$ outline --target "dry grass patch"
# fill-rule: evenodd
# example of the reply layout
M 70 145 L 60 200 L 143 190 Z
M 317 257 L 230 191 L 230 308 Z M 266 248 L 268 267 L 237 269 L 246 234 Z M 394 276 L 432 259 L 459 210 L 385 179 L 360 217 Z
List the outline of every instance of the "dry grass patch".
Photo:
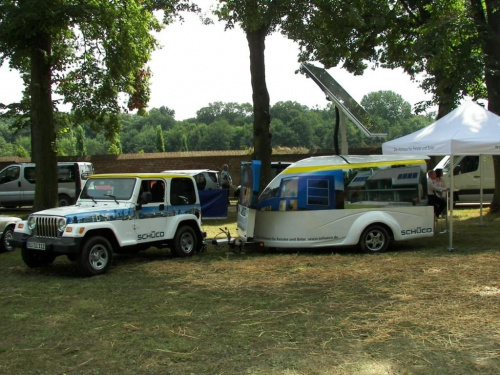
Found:
M 500 275 L 498 268 L 500 257 L 495 238 L 497 217 L 487 217 L 485 226 L 478 226 L 476 214 L 463 210 L 456 213 L 456 252 L 448 253 L 446 236 L 398 244 L 385 254 L 368 255 L 352 250 L 281 251 L 273 254 L 249 247 L 241 254 L 234 254 L 225 246 L 209 246 L 207 251 L 187 259 L 171 258 L 169 251 L 152 249 L 135 257 L 117 256 L 109 274 L 89 279 L 77 278 L 73 264 L 62 258 L 50 268 L 35 270 L 25 268 L 18 253 L 3 254 L 0 272 L 4 275 L 0 296 L 0 326 L 2 330 L 0 372 L 12 374 L 260 374 L 264 375 L 335 374 L 500 374 Z M 208 229 L 216 233 L 221 225 L 235 226 L 234 222 L 213 222 Z

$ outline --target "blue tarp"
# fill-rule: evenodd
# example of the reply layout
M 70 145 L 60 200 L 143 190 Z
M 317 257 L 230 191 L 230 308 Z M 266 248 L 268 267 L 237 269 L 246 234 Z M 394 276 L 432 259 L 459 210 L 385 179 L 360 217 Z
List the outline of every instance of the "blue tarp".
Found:
M 200 203 L 201 203 L 202 219 L 226 219 L 228 214 L 228 198 L 226 189 L 219 190 L 203 190 L 199 191 Z

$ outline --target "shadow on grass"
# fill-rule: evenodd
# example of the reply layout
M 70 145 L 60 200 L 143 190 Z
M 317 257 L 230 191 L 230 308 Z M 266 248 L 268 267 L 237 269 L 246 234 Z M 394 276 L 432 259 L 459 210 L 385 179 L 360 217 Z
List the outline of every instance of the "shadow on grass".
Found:
M 393 255 L 414 253 L 419 256 L 426 257 L 434 257 L 446 255 L 453 256 L 462 256 L 490 251 L 498 249 L 498 240 L 496 234 L 496 229 L 500 221 L 500 214 L 490 214 L 488 210 L 484 210 L 482 225 L 479 216 L 479 207 L 476 208 L 461 208 L 454 210 L 453 227 L 453 253 L 448 252 L 449 238 L 445 220 L 441 219 L 438 221 L 436 233 L 433 237 L 404 241 L 392 242 L 385 254 Z M 245 244 L 241 252 L 223 243 L 216 246 L 208 243 L 204 251 L 187 258 L 174 257 L 169 248 L 149 248 L 148 250 L 132 254 L 115 254 L 114 259 L 109 271 L 114 272 L 144 266 L 158 261 L 192 263 L 216 263 L 222 259 L 236 262 L 252 258 L 269 257 L 284 255 L 309 256 L 321 258 L 334 255 L 344 257 L 377 257 L 379 253 L 364 253 L 355 246 L 343 247 L 278 249 L 262 248 L 255 244 Z M 51 266 L 33 269 L 25 268 L 20 271 L 24 274 L 32 272 L 39 275 L 65 277 L 81 277 L 78 272 L 75 263 L 70 261 L 64 256 L 59 256 Z M 216 227 L 234 225 L 231 218 L 227 221 L 216 222 Z

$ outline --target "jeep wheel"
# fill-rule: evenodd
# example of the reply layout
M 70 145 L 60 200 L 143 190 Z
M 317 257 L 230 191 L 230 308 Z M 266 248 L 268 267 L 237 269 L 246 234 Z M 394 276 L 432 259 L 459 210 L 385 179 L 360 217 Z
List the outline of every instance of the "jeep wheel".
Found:
M 174 238 L 173 249 L 174 255 L 184 257 L 191 256 L 197 249 L 197 238 L 195 233 L 193 229 L 189 226 L 186 225 L 179 228 L 178 229 Z
M 359 247 L 364 251 L 369 253 L 382 252 L 386 250 L 389 245 L 390 239 L 389 235 L 387 231 L 383 226 L 377 225 L 372 225 L 365 229 L 361 236 L 359 243 Z
M 11 226 L 6 227 L 2 236 L 0 244 L 0 252 L 8 252 L 14 250 L 14 246 L 12 246 L 9 242 L 13 237 L 14 225 L 9 225 Z
M 85 276 L 94 276 L 106 273 L 112 262 L 113 258 L 113 253 L 111 245 L 108 240 L 100 236 L 90 237 L 83 245 L 81 252 L 77 260 L 77 266 L 81 274 Z
M 25 248 L 22 248 L 21 252 L 22 258 L 24 262 L 28 267 L 33 268 L 45 266 L 49 265 L 53 263 L 55 259 L 55 255 L 53 253 L 37 250 L 33 250 Z

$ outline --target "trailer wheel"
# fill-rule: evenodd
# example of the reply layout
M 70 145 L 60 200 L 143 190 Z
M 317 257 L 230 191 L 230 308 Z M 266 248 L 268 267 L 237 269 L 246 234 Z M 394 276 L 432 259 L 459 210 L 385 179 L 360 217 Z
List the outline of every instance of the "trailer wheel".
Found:
M 27 249 L 28 248 L 22 247 L 21 252 L 22 258 L 24 262 L 28 267 L 33 268 L 45 266 L 49 265 L 53 263 L 55 259 L 55 255 L 53 253 L 49 253 L 44 251 Z
M 184 257 L 191 256 L 198 248 L 197 237 L 194 231 L 190 226 L 186 225 L 179 227 L 174 238 L 173 248 L 173 252 L 175 256 Z
M 80 254 L 77 260 L 77 266 L 81 274 L 85 276 L 94 276 L 106 273 L 112 262 L 113 256 L 112 246 L 107 239 L 101 236 L 90 237 L 83 245 Z
M 390 241 L 389 235 L 387 231 L 383 226 L 379 225 L 371 225 L 364 230 L 360 238 L 359 245 L 360 249 L 366 252 L 372 253 L 385 251 L 389 245 Z

